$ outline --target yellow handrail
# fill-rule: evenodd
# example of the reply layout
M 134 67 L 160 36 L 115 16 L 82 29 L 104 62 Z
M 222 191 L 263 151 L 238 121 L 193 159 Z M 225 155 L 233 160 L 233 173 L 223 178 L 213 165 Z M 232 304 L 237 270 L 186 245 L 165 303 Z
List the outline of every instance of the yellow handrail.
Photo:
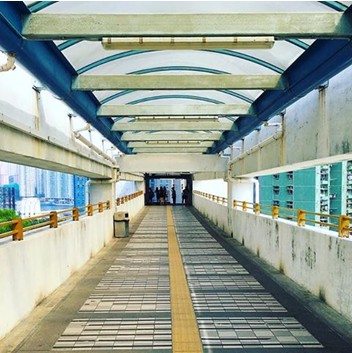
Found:
M 118 206 L 125 203 L 144 194 L 144 192 L 143 191 L 140 191 L 127 195 L 122 196 L 116 199 L 116 206 Z
M 227 204 L 228 200 L 226 197 L 217 196 L 202 192 L 195 190 L 194 193 L 207 198 L 215 202 L 222 204 Z
M 284 218 L 296 221 L 298 226 L 303 226 L 307 223 L 319 224 L 321 226 L 326 227 L 335 228 L 338 233 L 339 237 L 349 237 L 352 232 L 350 225 L 352 218 L 346 215 L 333 215 L 302 210 L 303 209 L 296 209 L 284 207 L 280 207 L 276 205 L 261 204 L 245 201 L 233 200 L 232 207 L 246 212 L 251 209 L 256 215 L 270 213 L 273 219 Z M 219 203 L 220 197 L 195 190 L 194 194 L 204 197 L 212 201 Z M 315 217 L 325 217 L 328 219 L 337 219 L 339 223 L 324 222 L 320 220 L 310 219 L 305 218 L 308 215 L 312 215 Z M 266 213 L 261 210 L 268 209 Z
M 0 227 L 10 226 L 11 230 L 1 233 L 0 234 L 0 239 L 12 236 L 13 240 L 23 240 L 23 233 L 35 229 L 37 229 L 49 226 L 51 228 L 58 228 L 59 223 L 70 220 L 73 221 L 78 221 L 80 216 L 87 214 L 92 216 L 94 213 L 101 212 L 105 209 L 110 209 L 110 201 L 105 202 L 101 202 L 94 205 L 88 205 L 79 207 L 75 207 L 71 209 L 67 209 L 58 211 L 52 211 L 48 213 L 43 214 L 25 218 L 17 218 L 10 221 L 0 222 Z M 25 226 L 23 225 L 27 222 L 32 222 L 34 221 L 38 221 L 38 223 Z M 84 208 L 84 212 L 78 212 Z M 68 213 L 72 213 L 69 215 L 64 215 Z M 57 216 L 63 213 L 63 216 Z

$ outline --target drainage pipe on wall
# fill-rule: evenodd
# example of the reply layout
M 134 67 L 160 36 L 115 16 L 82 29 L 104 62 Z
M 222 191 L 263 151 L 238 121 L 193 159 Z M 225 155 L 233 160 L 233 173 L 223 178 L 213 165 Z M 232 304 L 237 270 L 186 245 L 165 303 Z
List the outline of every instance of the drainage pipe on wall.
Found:
M 15 63 L 15 56 L 12 54 L 7 54 L 7 61 L 4 65 L 0 66 L 0 72 L 4 72 L 8 71 L 13 70 L 16 68 Z

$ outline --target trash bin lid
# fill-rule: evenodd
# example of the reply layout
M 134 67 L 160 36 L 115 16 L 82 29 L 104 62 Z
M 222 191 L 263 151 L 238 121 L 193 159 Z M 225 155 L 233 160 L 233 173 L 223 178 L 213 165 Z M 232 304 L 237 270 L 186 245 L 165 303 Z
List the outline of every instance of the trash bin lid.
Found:
M 114 215 L 114 220 L 117 221 L 125 221 L 129 219 L 129 214 L 130 213 L 121 211 L 119 212 L 115 212 Z

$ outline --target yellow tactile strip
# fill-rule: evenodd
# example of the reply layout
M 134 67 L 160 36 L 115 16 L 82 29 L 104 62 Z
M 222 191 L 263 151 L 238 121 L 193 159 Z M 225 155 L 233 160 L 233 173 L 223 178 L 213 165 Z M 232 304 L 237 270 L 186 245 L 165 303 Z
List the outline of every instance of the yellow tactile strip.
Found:
M 172 341 L 173 353 L 199 353 L 203 352 L 201 340 L 195 314 L 192 303 L 190 292 L 187 281 L 177 240 L 171 207 L 167 205 L 167 218 L 168 240 L 169 261 L 170 281 L 171 303 L 172 327 Z

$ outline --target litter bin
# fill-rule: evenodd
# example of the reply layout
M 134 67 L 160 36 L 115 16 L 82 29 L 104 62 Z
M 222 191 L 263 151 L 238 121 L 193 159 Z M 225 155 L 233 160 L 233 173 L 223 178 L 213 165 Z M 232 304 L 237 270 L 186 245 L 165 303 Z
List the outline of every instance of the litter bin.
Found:
M 114 236 L 118 238 L 127 237 L 129 236 L 129 214 L 126 212 L 115 212 L 114 215 Z

